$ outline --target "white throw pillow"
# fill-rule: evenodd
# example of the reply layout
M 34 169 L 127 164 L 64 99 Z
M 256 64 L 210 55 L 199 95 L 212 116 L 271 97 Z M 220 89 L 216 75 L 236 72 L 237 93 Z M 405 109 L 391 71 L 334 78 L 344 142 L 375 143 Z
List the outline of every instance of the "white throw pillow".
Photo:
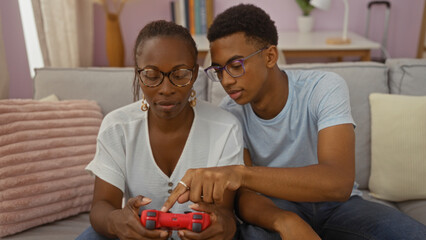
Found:
M 369 182 L 369 188 L 373 197 L 390 201 L 401 201 L 419 199 L 426 199 L 426 96 L 415 96 L 395 95 L 374 93 L 370 95 L 371 115 L 371 145 L 372 153 L 371 172 Z

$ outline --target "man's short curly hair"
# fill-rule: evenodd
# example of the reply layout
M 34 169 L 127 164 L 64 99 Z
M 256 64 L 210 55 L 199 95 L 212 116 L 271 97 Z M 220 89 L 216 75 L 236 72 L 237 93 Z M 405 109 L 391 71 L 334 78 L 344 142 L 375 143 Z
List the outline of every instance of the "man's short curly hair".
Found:
M 134 46 L 133 53 L 135 68 L 135 74 L 133 84 L 133 93 L 135 101 L 139 99 L 139 94 L 140 88 L 137 73 L 137 57 L 142 54 L 140 46 L 146 41 L 152 38 L 157 37 L 172 37 L 181 39 L 187 43 L 190 48 L 191 53 L 194 58 L 195 63 L 197 63 L 198 50 L 197 49 L 196 44 L 190 33 L 188 29 L 174 23 L 163 20 L 158 20 L 149 23 L 142 28 L 138 35 Z
M 255 43 L 262 45 L 277 45 L 278 41 L 278 36 L 276 27 L 274 22 L 266 12 L 260 8 L 251 4 L 239 4 L 226 10 L 217 16 L 208 31 L 207 37 L 210 42 L 212 42 L 220 38 L 225 37 L 238 32 L 243 32 L 248 39 L 250 41 L 254 40 Z

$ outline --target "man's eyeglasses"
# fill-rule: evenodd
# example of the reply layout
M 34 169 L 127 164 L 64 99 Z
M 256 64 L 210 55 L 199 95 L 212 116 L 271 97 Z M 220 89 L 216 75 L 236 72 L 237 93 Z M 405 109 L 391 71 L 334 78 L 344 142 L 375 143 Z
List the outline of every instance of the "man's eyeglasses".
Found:
M 239 77 L 244 75 L 245 73 L 244 61 L 257 54 L 268 48 L 269 47 L 265 47 L 261 49 L 260 49 L 244 58 L 238 59 L 231 62 L 227 64 L 223 67 L 217 66 L 211 66 L 207 68 L 204 70 L 209 78 L 211 80 L 220 82 L 223 78 L 223 70 L 225 70 L 230 76 L 234 78 Z
M 191 82 L 193 75 L 193 71 L 197 65 L 196 65 L 191 69 L 176 69 L 166 73 L 159 70 L 149 68 L 143 69 L 137 69 L 138 76 L 143 84 L 148 87 L 155 87 L 160 85 L 163 81 L 165 76 L 167 76 L 170 82 L 174 85 L 178 87 L 182 87 L 186 86 Z

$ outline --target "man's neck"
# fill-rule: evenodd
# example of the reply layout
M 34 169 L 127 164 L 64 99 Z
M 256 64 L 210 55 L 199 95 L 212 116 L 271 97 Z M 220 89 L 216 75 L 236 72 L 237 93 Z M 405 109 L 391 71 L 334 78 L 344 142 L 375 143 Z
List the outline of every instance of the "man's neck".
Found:
M 282 110 L 284 108 L 288 98 L 289 88 L 287 75 L 279 69 L 277 65 L 270 71 L 267 80 L 260 91 L 257 97 L 250 103 L 252 108 L 258 117 L 265 119 L 271 119 L 277 116 Z

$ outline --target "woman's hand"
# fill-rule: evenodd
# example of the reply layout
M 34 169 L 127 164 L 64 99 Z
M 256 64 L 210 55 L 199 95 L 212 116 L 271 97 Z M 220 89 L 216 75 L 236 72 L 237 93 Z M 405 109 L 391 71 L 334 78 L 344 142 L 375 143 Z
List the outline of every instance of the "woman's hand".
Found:
M 193 210 L 205 212 L 209 214 L 211 223 L 206 229 L 199 233 L 194 232 L 187 230 L 179 230 L 178 233 L 182 240 L 189 240 L 202 239 L 215 240 L 213 239 L 221 240 L 232 239 L 235 234 L 236 230 L 236 226 L 235 219 L 233 213 L 225 208 L 218 206 L 214 204 L 205 203 L 191 204 L 190 206 Z
M 209 168 L 189 169 L 181 180 L 188 186 L 186 188 L 183 184 L 179 184 L 173 191 L 163 206 L 161 211 L 166 212 L 173 206 L 176 201 L 183 203 L 189 201 L 189 200 L 196 203 L 200 202 L 211 203 L 222 203 L 224 194 L 226 190 L 236 191 L 243 183 L 243 175 L 241 169 L 245 166 L 239 165 L 231 165 L 233 166 L 213 167 Z
M 127 239 L 166 239 L 169 235 L 168 231 L 160 230 L 149 230 L 143 227 L 141 223 L 138 215 L 139 207 L 149 204 L 152 200 L 148 198 L 139 195 L 134 198 L 130 198 L 127 203 L 123 209 L 118 209 L 111 212 L 108 216 L 108 227 L 112 233 L 122 240 Z

